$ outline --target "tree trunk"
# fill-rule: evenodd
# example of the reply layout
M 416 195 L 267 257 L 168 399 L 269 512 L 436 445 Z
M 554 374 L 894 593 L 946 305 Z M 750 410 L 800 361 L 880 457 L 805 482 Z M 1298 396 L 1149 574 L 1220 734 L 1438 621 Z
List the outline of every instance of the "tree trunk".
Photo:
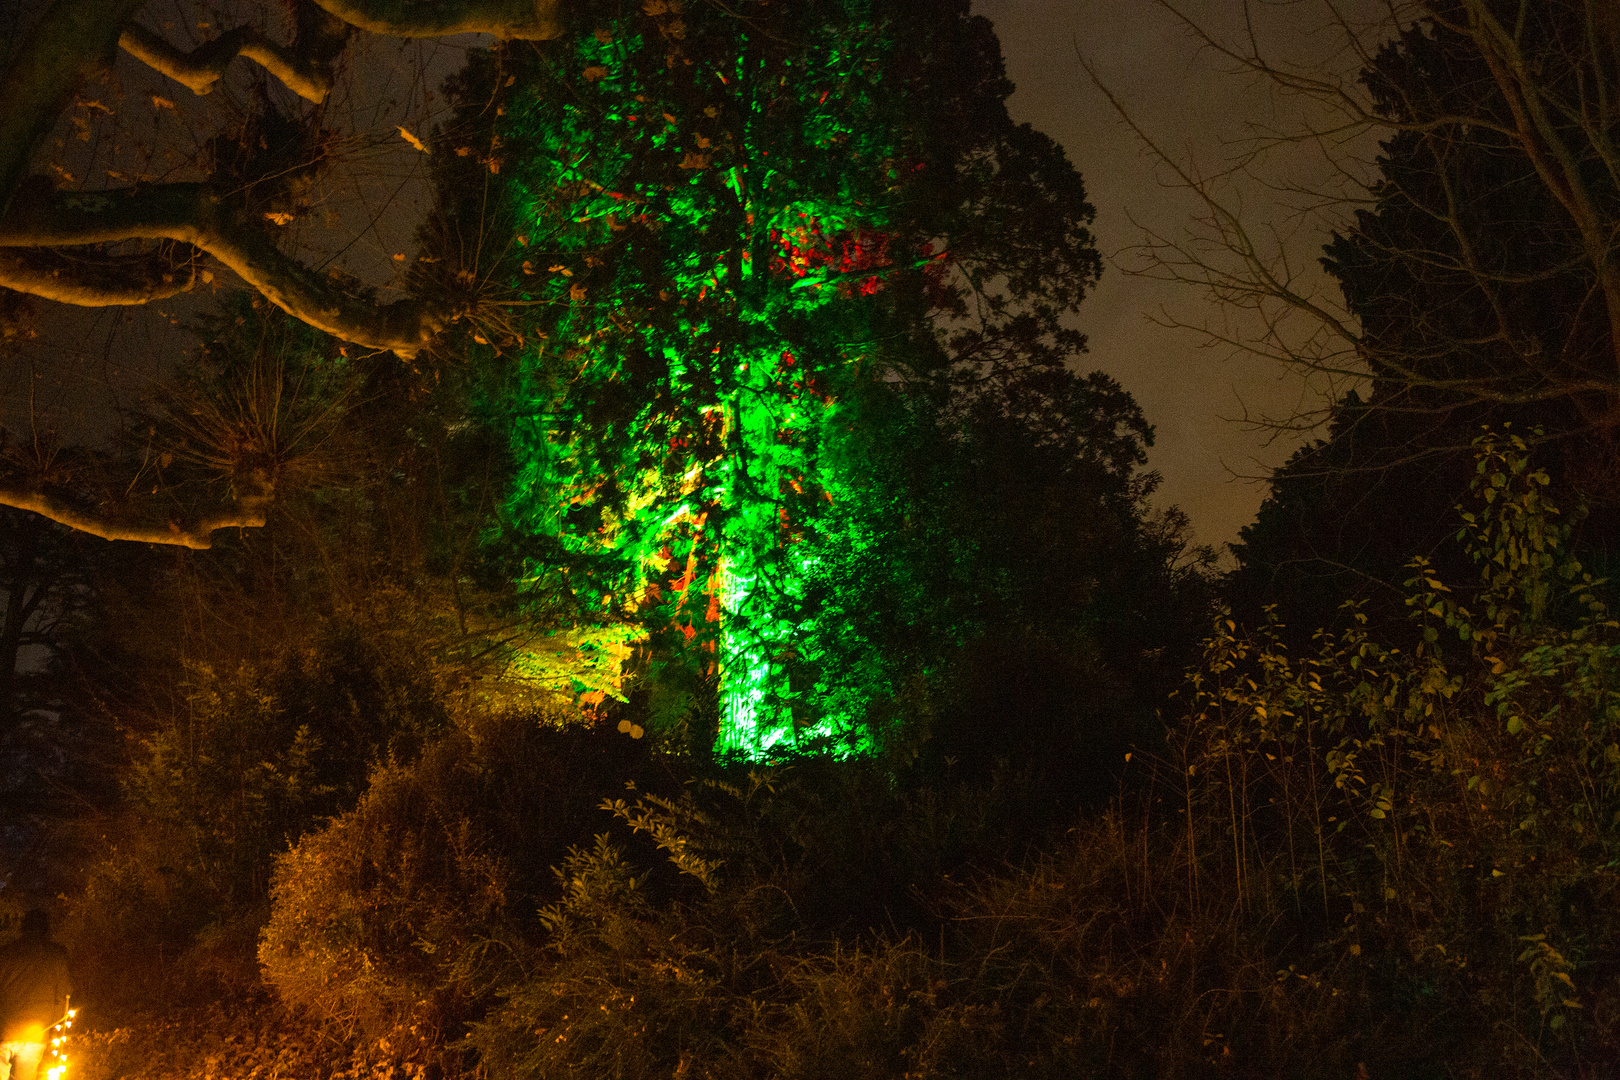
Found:
M 146 0 L 56 0 L 32 29 L 0 80 L 0 215 L 4 214 L 25 172 L 32 147 L 47 133 L 85 78 L 102 73 L 113 61 L 122 25 L 144 4 Z

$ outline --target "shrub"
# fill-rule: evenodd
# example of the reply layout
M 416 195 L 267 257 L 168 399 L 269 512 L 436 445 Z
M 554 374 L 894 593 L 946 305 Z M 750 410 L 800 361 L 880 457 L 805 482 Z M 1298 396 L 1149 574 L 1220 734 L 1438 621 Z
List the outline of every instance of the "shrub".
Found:
M 524 933 L 535 924 L 534 910 L 551 888 L 547 868 L 596 823 L 602 798 L 645 770 L 645 746 L 621 736 L 528 716 L 509 716 L 439 739 L 413 764 L 390 763 L 377 769 L 358 805 L 278 858 L 271 889 L 272 911 L 258 951 L 266 977 L 285 1002 L 374 1035 L 399 1025 L 450 1033 L 480 1010 L 525 954 Z

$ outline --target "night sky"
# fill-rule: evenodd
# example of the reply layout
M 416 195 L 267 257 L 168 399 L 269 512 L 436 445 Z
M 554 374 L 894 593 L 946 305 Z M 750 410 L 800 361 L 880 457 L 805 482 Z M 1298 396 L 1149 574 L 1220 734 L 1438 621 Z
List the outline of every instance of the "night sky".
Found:
M 1251 519 L 1264 493 L 1264 478 L 1303 438 L 1243 423 L 1243 417 L 1283 417 L 1321 405 L 1322 396 L 1280 365 L 1204 344 L 1197 332 L 1156 326 L 1150 318 L 1161 311 L 1184 323 L 1203 324 L 1226 316 L 1199 291 L 1128 274 L 1144 226 L 1176 239 L 1185 236 L 1198 204 L 1176 188 L 1087 78 L 1076 55 L 1083 51 L 1124 104 L 1165 149 L 1209 172 L 1229 162 L 1254 122 L 1290 126 L 1300 110 L 1194 41 L 1169 12 L 1151 0 L 977 0 L 975 10 L 993 20 L 1017 91 L 1009 103 L 1013 114 L 1060 141 L 1084 177 L 1097 212 L 1095 231 L 1109 268 L 1077 320 L 1092 344 L 1081 366 L 1108 371 L 1133 393 L 1158 432 L 1150 464 L 1165 476 L 1158 500 L 1189 512 L 1199 541 L 1223 546 Z M 426 132 L 443 106 L 434 89 L 479 37 L 408 43 L 361 34 L 350 48 L 354 75 L 330 110 L 356 133 L 338 170 L 324 179 L 316 213 L 289 228 L 283 245 L 321 265 L 331 260 L 392 296 L 413 246 L 411 231 L 428 203 L 425 160 L 395 133 L 400 123 Z M 7 421 L 19 423 L 32 381 L 36 403 L 71 441 L 105 424 L 106 404 L 129 402 L 144 382 L 192 346 L 180 328 L 201 306 L 184 299 L 149 308 L 88 311 L 42 302 L 42 336 L 3 379 Z M 1354 72 L 1316 6 L 1274 1 L 1254 4 L 1255 24 L 1274 53 L 1323 71 Z M 209 105 L 122 55 L 118 58 L 121 108 L 135 110 L 158 143 L 185 112 Z M 1300 217 L 1274 192 L 1251 180 L 1240 185 L 1246 219 L 1281 235 L 1296 266 L 1312 268 L 1328 228 L 1318 217 Z M 218 29 L 190 24 L 177 0 L 159 0 L 143 11 L 143 20 L 177 38 L 204 41 Z M 1307 148 L 1267 160 L 1265 176 L 1309 184 L 1326 174 L 1319 155 Z M 1242 30 L 1240 3 L 1190 4 L 1223 37 Z M 146 101 L 153 92 L 169 93 L 182 112 L 154 109 Z M 58 137 L 85 153 L 65 119 Z M 1323 296 L 1337 300 L 1337 286 L 1317 273 Z
M 1083 305 L 1079 322 L 1091 340 L 1083 367 L 1107 371 L 1131 391 L 1158 432 L 1150 463 L 1164 475 L 1159 501 L 1188 511 L 1200 542 L 1223 545 L 1251 520 L 1264 494 L 1263 478 L 1306 438 L 1244 423 L 1243 418 L 1279 418 L 1323 401 L 1300 376 L 1274 363 L 1206 344 L 1196 331 L 1155 326 L 1150 318 L 1166 311 L 1178 322 L 1200 325 L 1223 320 L 1223 312 L 1198 290 L 1127 274 L 1142 261 L 1131 250 L 1146 227 L 1174 238 L 1184 237 L 1198 206 L 1154 160 L 1089 80 L 1077 57 L 1078 48 L 1144 129 L 1168 152 L 1213 174 L 1239 153 L 1253 123 L 1288 129 L 1302 118 L 1301 102 L 1280 96 L 1201 44 L 1161 5 L 1148 0 L 975 0 L 975 11 L 993 20 L 1016 91 L 1009 103 L 1012 115 L 1057 139 L 1084 178 L 1097 214 L 1094 229 L 1109 265 L 1096 291 Z M 1315 4 L 1252 3 L 1252 15 L 1264 50 L 1320 73 L 1353 73 L 1356 67 Z M 1250 180 L 1240 184 L 1245 219 L 1282 237 L 1294 266 L 1313 269 L 1329 228 L 1320 216 L 1298 214 L 1291 199 Z M 1318 186 L 1333 175 L 1315 147 L 1298 147 L 1266 159 L 1261 168 L 1269 179 Z M 1237 40 L 1243 29 L 1243 4 L 1205 1 L 1184 6 L 1225 40 Z M 1337 285 L 1317 271 L 1317 289 L 1337 304 Z M 1349 4 L 1373 18 L 1378 4 Z

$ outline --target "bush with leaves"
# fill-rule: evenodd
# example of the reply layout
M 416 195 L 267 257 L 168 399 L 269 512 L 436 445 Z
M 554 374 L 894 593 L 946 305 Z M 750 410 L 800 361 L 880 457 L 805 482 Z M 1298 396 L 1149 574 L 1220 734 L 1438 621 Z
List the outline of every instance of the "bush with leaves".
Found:
M 370 1035 L 413 1024 L 421 1033 L 451 1033 L 483 1007 L 497 981 L 510 978 L 550 883 L 549 866 L 563 858 L 569 845 L 586 839 L 603 796 L 646 772 L 646 746 L 621 736 L 525 715 L 490 719 L 437 740 L 413 763 L 390 762 L 378 768 L 359 804 L 278 857 L 271 891 L 272 913 L 258 949 L 265 976 L 286 1003 Z
M 694 786 L 679 800 L 645 797 L 608 804 L 630 833 L 653 838 L 665 862 L 631 853 L 627 834 L 575 849 L 557 872 L 563 899 L 543 910 L 545 944 L 469 1038 L 491 1075 L 501 1077 L 890 1077 L 1219 1076 L 1241 1062 L 1261 1062 L 1277 1076 L 1345 1075 L 1356 1063 L 1331 1042 L 1343 1032 L 1338 990 L 1320 978 L 1278 974 L 1269 943 L 1229 902 L 1190 906 L 1176 876 L 1158 877 L 1182 850 L 1172 830 L 1131 827 L 1117 813 L 1093 817 L 1047 854 L 988 875 L 940 857 L 961 841 L 964 823 L 925 794 L 888 789 L 886 826 L 857 852 L 838 841 L 872 822 L 874 786 L 858 761 L 798 771 L 798 765 L 755 772 L 747 783 Z M 830 923 L 815 906 L 814 873 L 855 860 L 880 866 L 911 895 L 912 904 L 869 910 L 850 904 Z
M 1479 1065 L 1488 1056 L 1529 1069 L 1551 1059 L 1574 1063 L 1616 1045 L 1617 988 L 1607 959 L 1620 937 L 1615 910 L 1620 812 L 1620 628 L 1603 599 L 1606 589 L 1570 554 L 1569 531 L 1545 497 L 1550 477 L 1532 463 L 1531 446 L 1520 436 L 1487 434 L 1478 439 L 1472 508 L 1464 509 L 1459 537 L 1482 570 L 1478 586 L 1453 589 L 1417 558 L 1407 588 L 1416 645 L 1402 650 L 1379 642 L 1358 621 L 1340 635 L 1319 631 L 1313 656 L 1290 656 L 1276 623 L 1247 638 L 1229 619 L 1218 624 L 1193 681 L 1180 781 L 1190 891 L 1216 886 L 1257 917 L 1282 919 L 1315 939 L 1318 969 L 1332 957 L 1351 957 L 1367 1010 L 1398 1000 L 1453 1037 L 1434 1042 Z
M 198 660 L 185 665 L 173 699 L 145 716 L 124 716 L 129 755 L 122 769 L 121 805 L 109 814 L 82 822 L 77 832 L 87 835 L 83 893 L 74 900 L 70 929 L 74 946 L 87 958 L 80 974 L 98 1009 L 144 1008 L 153 1000 L 256 991 L 258 981 L 253 960 L 258 927 L 264 920 L 272 859 L 320 821 L 354 804 L 373 765 L 394 756 L 408 761 L 447 724 L 447 713 L 430 662 L 351 624 L 334 620 L 318 627 L 306 647 L 258 666 L 243 662 L 228 670 Z

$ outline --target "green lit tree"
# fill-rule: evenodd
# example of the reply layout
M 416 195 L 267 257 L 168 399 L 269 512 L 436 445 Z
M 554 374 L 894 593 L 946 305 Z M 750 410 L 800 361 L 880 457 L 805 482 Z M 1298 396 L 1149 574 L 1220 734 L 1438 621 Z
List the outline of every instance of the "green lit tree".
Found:
M 1000 382 L 1029 370 L 1055 370 L 1083 347 L 1083 336 L 1062 324 L 1099 272 L 1081 180 L 1051 140 L 1007 118 L 999 48 L 988 25 L 960 4 L 745 3 L 730 11 L 653 0 L 632 11 L 603 10 L 565 44 L 492 54 L 460 87 L 465 110 L 489 117 L 483 142 L 446 148 L 444 158 L 510 178 L 508 219 L 517 237 L 506 256 L 534 318 L 480 336 L 523 357 L 513 426 L 519 469 L 510 522 L 529 546 L 526 577 L 531 588 L 566 592 L 609 643 L 649 632 L 648 661 L 677 683 L 721 683 L 720 747 L 759 752 L 785 739 L 856 734 L 807 710 L 790 671 L 816 611 L 809 587 L 830 528 L 867 495 L 835 460 L 863 452 L 846 434 L 862 424 L 863 400 L 895 389 Z

